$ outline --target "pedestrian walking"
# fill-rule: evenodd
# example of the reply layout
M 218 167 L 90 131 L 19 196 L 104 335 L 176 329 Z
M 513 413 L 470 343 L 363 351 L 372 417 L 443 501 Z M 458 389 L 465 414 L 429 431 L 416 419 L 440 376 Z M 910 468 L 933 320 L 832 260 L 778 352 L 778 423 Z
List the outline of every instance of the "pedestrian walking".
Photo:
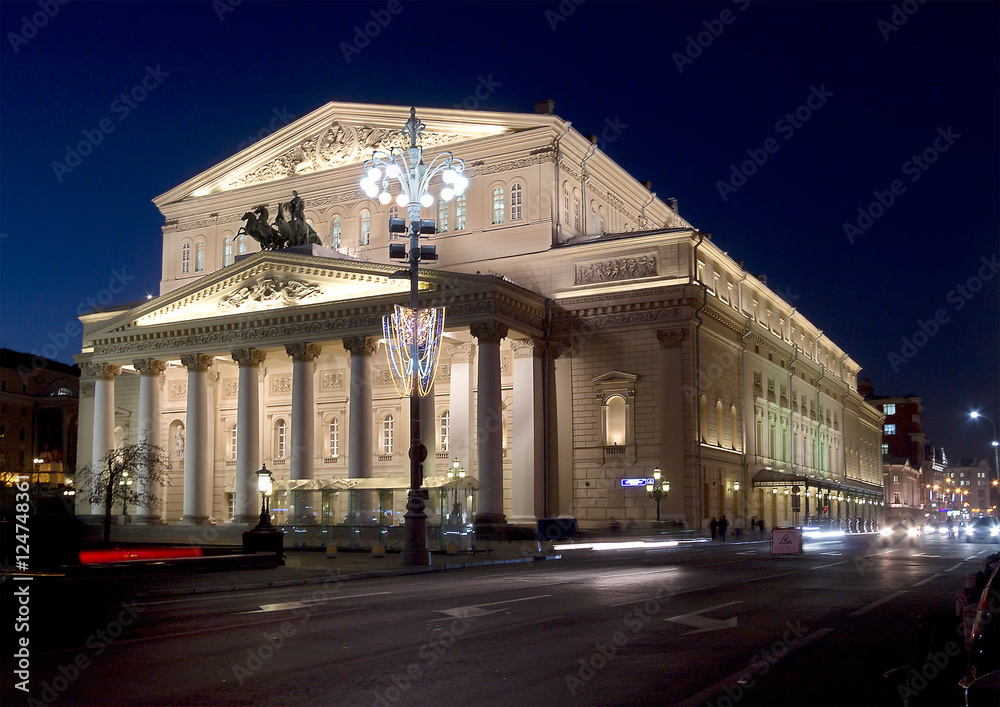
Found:
M 710 523 L 711 537 L 712 541 L 716 540 L 717 535 L 719 527 L 719 524 L 715 517 L 712 517 Z
M 721 540 L 724 544 L 725 540 L 726 534 L 729 523 L 724 513 L 718 521 L 718 529 Z
M 764 523 L 762 519 L 757 521 L 757 526 L 759 530 L 761 539 L 765 539 L 765 527 Z

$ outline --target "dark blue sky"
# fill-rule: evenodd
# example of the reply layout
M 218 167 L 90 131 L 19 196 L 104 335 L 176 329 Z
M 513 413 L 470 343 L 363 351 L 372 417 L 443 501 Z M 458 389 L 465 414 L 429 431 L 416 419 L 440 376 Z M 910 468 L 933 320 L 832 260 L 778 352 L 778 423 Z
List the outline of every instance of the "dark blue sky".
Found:
M 954 456 L 988 456 L 989 424 L 968 422 L 964 412 L 977 407 L 1000 424 L 1000 274 L 995 271 L 1000 244 L 1000 82 L 998 78 L 998 3 L 945 3 L 729 3 L 480 2 L 271 3 L 248 0 L 101 3 L 72 0 L 48 18 L 38 2 L 0 2 L 0 345 L 71 362 L 80 345 L 75 313 L 116 289 L 114 303 L 138 300 L 159 290 L 162 220 L 150 200 L 236 152 L 281 114 L 300 117 L 331 100 L 450 107 L 462 104 L 484 80 L 495 87 L 480 109 L 529 112 L 537 99 L 553 98 L 559 115 L 585 135 L 620 125 L 604 150 L 639 180 L 649 179 L 660 198 L 677 197 L 682 215 L 770 284 L 862 365 L 881 395 L 915 393 L 924 399 L 929 436 Z M 749 155 L 765 162 L 733 192 L 720 186 Z M 100 129 L 106 129 L 91 153 L 70 165 L 66 150 Z M 388 20 L 360 51 L 343 52 L 374 17 Z M 145 99 L 130 106 L 119 98 L 146 80 Z M 886 203 L 896 181 L 891 206 L 869 208 L 879 191 Z

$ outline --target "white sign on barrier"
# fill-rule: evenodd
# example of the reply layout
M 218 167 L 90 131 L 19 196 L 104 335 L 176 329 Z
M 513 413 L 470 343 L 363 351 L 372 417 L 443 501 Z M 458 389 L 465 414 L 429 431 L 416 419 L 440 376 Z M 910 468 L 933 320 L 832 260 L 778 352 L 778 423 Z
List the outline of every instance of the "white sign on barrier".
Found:
M 775 555 L 792 554 L 799 555 L 803 554 L 802 531 L 800 528 L 787 527 L 783 528 L 777 527 L 772 529 L 771 534 L 771 555 Z

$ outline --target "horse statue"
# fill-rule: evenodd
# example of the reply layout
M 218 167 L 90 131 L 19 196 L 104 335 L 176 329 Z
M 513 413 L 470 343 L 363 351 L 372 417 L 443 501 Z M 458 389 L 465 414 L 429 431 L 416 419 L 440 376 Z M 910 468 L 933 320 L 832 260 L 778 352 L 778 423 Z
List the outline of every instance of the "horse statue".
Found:
M 246 212 L 242 218 L 246 223 L 239 231 L 237 235 L 248 234 L 261 245 L 261 250 L 275 250 L 285 247 L 287 240 L 272 226 L 268 222 L 269 211 L 265 205 L 260 205 L 251 212 Z
M 261 245 L 261 250 L 276 250 L 295 245 L 308 244 L 323 245 L 316 231 L 305 221 L 303 201 L 294 190 L 291 202 L 278 204 L 277 215 L 273 225 L 268 223 L 269 213 L 265 205 L 258 206 L 251 212 L 246 212 L 242 218 L 246 223 L 238 231 L 237 236 L 248 234 Z M 285 210 L 289 212 L 291 220 L 286 219 Z

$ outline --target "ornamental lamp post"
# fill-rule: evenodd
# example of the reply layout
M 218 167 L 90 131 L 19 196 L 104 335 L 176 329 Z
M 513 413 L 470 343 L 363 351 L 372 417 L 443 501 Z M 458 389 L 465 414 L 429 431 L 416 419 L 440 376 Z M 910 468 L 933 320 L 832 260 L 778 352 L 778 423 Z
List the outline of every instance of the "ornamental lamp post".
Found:
M 660 480 L 662 473 L 659 468 L 654 468 L 653 473 L 654 484 L 646 483 L 646 489 L 649 497 L 655 500 L 656 506 L 656 522 L 658 525 L 661 521 L 660 508 L 660 501 L 669 491 L 669 481 L 664 479 L 661 484 Z
M 993 439 L 990 443 L 994 450 L 994 473 L 1000 477 L 1000 442 L 997 438 L 996 424 L 989 418 L 981 414 L 977 411 L 972 411 L 969 416 L 973 419 L 984 419 L 990 422 L 993 429 Z M 998 504 L 998 513 L 997 517 L 1000 518 L 1000 504 Z M 994 480 L 993 485 L 998 484 Z
M 261 510 L 259 521 L 254 530 L 273 530 L 270 519 L 270 512 L 267 502 L 267 498 L 271 495 L 273 488 L 273 477 L 271 471 L 266 469 L 266 464 L 263 464 L 261 469 L 257 471 L 258 490 L 261 494 L 262 501 Z
M 430 564 L 430 555 L 427 548 L 425 503 L 426 491 L 422 489 L 422 463 L 429 453 L 420 440 L 420 414 L 419 397 L 429 394 L 434 379 L 443 325 L 443 309 L 431 309 L 421 317 L 418 300 L 419 284 L 418 266 L 421 260 L 437 260 L 435 246 L 420 246 L 420 238 L 436 234 L 434 219 L 421 219 L 421 208 L 433 207 L 436 198 L 430 193 L 430 182 L 439 175 L 444 185 L 439 194 L 440 199 L 446 202 L 464 193 L 470 181 L 464 176 L 465 163 L 448 152 L 441 153 L 425 164 L 417 141 L 426 126 L 416 118 L 415 108 L 411 108 L 410 116 L 401 132 L 409 138 L 409 147 L 404 150 L 394 146 L 389 152 L 378 151 L 364 164 L 365 176 L 360 181 L 360 186 L 367 196 L 386 206 L 392 199 L 389 186 L 397 183 L 401 191 L 395 198 L 397 206 L 407 209 L 407 219 L 390 219 L 390 238 L 409 232 L 409 250 L 402 244 L 389 244 L 389 258 L 409 261 L 410 305 L 409 312 L 398 306 L 394 315 L 386 317 L 383 322 L 390 368 L 399 392 L 410 396 L 410 486 L 406 503 L 404 548 L 401 554 L 401 564 L 405 566 L 425 566 Z

